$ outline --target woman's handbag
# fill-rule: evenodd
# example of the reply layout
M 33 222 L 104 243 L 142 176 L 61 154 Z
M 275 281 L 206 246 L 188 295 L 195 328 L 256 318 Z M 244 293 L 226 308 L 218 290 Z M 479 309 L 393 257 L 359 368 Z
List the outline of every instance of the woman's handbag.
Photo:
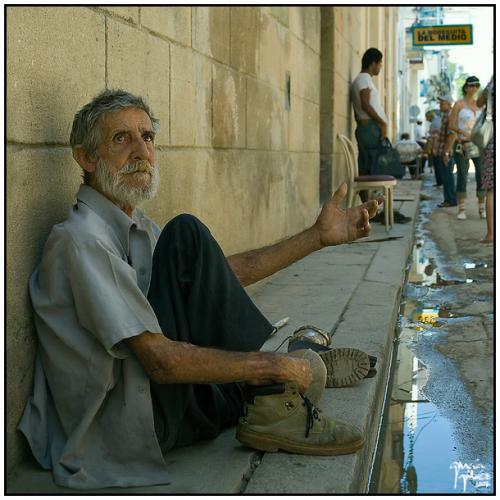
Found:
M 463 145 L 464 155 L 466 159 L 470 159 L 477 158 L 481 155 L 480 150 L 476 144 L 472 142 L 465 142 Z
M 492 94 L 491 87 L 488 91 L 488 97 L 486 107 L 476 122 L 471 132 L 471 141 L 480 149 L 484 149 L 493 135 L 492 106 Z

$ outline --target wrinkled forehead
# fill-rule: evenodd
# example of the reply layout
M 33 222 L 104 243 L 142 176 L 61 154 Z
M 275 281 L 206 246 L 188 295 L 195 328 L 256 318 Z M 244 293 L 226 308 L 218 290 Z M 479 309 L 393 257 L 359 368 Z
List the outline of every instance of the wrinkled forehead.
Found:
M 149 131 L 153 131 L 151 119 L 145 111 L 139 108 L 134 108 L 132 107 L 108 113 L 102 116 L 100 121 L 101 131 L 104 137 L 119 130 L 128 131 L 137 131 L 142 132 Z

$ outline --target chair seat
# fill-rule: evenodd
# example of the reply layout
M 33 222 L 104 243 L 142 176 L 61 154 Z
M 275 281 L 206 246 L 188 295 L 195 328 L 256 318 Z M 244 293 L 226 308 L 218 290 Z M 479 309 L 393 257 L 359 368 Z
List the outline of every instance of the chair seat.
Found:
M 354 181 L 357 182 L 374 182 L 387 181 L 391 181 L 396 180 L 396 178 L 392 176 L 388 175 L 362 175 L 354 177 Z

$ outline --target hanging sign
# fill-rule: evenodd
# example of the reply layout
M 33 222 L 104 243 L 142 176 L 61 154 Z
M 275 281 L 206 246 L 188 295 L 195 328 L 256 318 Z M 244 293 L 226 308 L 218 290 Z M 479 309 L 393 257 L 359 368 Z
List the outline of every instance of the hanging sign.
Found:
M 447 25 L 425 26 L 416 26 L 412 27 L 412 41 L 414 47 L 420 47 L 428 45 L 468 45 L 473 44 L 473 27 L 470 23 L 466 25 Z

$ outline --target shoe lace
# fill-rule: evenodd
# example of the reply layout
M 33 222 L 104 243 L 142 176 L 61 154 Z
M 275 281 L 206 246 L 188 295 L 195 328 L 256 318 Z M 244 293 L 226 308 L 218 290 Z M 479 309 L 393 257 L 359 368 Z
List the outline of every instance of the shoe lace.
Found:
M 307 414 L 306 427 L 306 432 L 305 437 L 307 438 L 311 429 L 312 429 L 315 420 L 319 421 L 321 420 L 320 415 L 321 411 L 305 396 L 301 395 L 303 402 L 303 406 L 305 406 Z

